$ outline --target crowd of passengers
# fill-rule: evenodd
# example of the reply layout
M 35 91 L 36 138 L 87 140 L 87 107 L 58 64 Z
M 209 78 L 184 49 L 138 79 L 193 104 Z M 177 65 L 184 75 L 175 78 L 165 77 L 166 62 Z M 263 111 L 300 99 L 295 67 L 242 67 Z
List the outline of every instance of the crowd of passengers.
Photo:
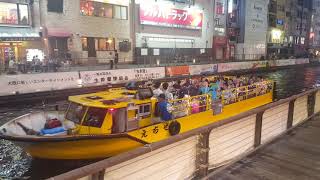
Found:
M 224 90 L 223 96 L 225 101 L 232 101 L 234 93 L 230 90 L 237 88 L 238 91 L 242 88 L 246 86 L 251 86 L 255 89 L 254 84 L 260 83 L 265 81 L 264 77 L 258 76 L 249 76 L 251 77 L 238 76 L 230 77 L 226 78 L 222 76 L 218 77 L 212 78 L 203 77 L 188 79 L 179 80 L 171 82 L 153 82 L 148 82 L 144 85 L 151 88 L 152 86 L 154 97 L 159 99 L 158 100 L 157 110 L 162 121 L 166 121 L 186 115 L 188 110 L 187 103 L 182 100 L 178 102 L 177 100 L 181 99 L 188 97 L 193 97 L 201 95 L 209 94 L 211 98 L 212 102 L 217 102 L 221 101 L 221 94 Z M 195 113 L 205 111 L 206 107 L 206 100 L 202 101 L 200 96 L 200 99 L 195 99 L 194 103 L 191 101 L 191 113 Z M 177 109 L 177 106 L 179 110 L 179 106 L 181 107 L 179 112 Z M 241 91 L 237 93 L 241 96 Z M 171 106 L 179 104 L 173 108 Z M 172 102 L 177 101 L 176 104 Z

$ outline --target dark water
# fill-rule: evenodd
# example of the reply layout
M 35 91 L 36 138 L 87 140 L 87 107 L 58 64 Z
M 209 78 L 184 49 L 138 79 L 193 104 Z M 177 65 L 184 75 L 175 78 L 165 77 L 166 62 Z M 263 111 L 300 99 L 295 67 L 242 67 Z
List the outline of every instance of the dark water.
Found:
M 320 81 L 320 66 L 316 66 L 314 67 L 307 67 L 305 68 L 301 67 L 290 69 L 277 70 L 277 71 L 265 73 L 259 73 L 257 74 L 262 75 L 271 80 L 274 80 L 276 83 L 276 94 L 279 100 L 280 99 L 285 98 L 299 93 L 308 89 L 312 89 L 316 82 Z
M 27 179 L 42 179 L 54 176 L 85 165 L 94 161 L 52 161 L 34 160 L 25 153 L 18 147 L 7 141 L 0 140 L 0 179 L 11 179 L 15 177 L 23 177 Z M 255 73 L 255 75 L 261 75 L 268 79 L 274 80 L 277 84 L 276 89 L 277 98 L 280 99 L 288 97 L 306 90 L 312 88 L 319 79 L 320 82 L 320 66 L 313 67 L 300 67 L 259 73 Z M 39 105 L 35 106 L 17 105 L 17 107 L 11 108 L 4 108 L 0 109 L 0 125 L 15 117 L 17 117 L 26 113 L 45 108 L 46 109 L 53 109 L 55 104 L 63 104 L 66 102 L 52 102 L 46 107 Z

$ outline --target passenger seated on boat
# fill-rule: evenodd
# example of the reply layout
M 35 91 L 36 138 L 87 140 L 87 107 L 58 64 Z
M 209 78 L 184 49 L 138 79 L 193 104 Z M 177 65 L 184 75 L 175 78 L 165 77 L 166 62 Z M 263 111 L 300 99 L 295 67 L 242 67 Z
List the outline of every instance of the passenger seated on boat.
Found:
M 191 101 L 191 113 L 194 114 L 199 113 L 200 109 L 199 108 L 199 101 L 197 101 L 194 97 Z
M 157 105 L 158 106 L 157 108 L 159 109 L 157 109 L 159 113 L 160 117 L 162 121 L 168 121 L 172 119 L 172 116 L 169 109 L 170 107 L 169 108 L 169 103 L 166 101 L 165 94 L 160 94 L 158 98 L 159 101 Z

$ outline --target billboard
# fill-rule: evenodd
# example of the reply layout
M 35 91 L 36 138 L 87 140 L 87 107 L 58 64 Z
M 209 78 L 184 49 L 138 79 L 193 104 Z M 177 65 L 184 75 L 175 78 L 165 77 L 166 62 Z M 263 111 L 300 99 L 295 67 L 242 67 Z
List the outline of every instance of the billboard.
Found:
M 192 29 L 200 29 L 202 28 L 203 20 L 203 12 L 201 11 L 189 8 L 185 10 L 183 9 L 176 9 L 164 4 L 163 5 L 145 4 L 141 3 L 143 4 L 140 4 L 140 23 L 146 25 L 160 26 L 169 27 L 183 28 Z
M 142 68 L 130 69 L 112 70 L 90 71 L 81 71 L 80 74 L 82 81 L 83 85 L 86 86 L 94 86 L 101 85 L 114 84 L 125 83 L 131 81 L 141 81 L 145 80 L 154 79 L 164 78 L 165 76 L 165 68 L 163 67 L 157 67 L 153 68 Z
M 166 74 L 168 77 L 177 76 L 189 75 L 190 74 L 189 67 L 190 66 L 175 66 L 169 67 L 171 66 L 167 67 L 166 68 Z
M 0 75 L 0 86 L 2 87 L 0 90 L 0 96 L 7 95 L 11 95 L 17 93 L 21 94 L 47 91 L 67 89 L 78 88 L 78 84 L 79 76 L 78 72 L 61 72 L 57 73 L 50 73 L 30 74 L 8 75 Z

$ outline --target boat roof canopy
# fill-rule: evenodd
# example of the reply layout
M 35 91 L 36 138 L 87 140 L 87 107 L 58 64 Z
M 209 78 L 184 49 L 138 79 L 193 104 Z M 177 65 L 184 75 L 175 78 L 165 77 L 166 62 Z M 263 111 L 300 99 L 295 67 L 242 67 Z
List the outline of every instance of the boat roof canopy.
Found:
M 150 103 L 151 101 L 151 97 L 153 96 L 152 91 L 151 89 L 128 90 L 124 88 L 116 88 L 112 89 L 111 89 L 104 91 L 88 94 L 79 95 L 73 96 L 69 96 L 69 101 L 85 106 L 101 108 L 125 108 L 129 106 L 129 104 L 141 104 Z

